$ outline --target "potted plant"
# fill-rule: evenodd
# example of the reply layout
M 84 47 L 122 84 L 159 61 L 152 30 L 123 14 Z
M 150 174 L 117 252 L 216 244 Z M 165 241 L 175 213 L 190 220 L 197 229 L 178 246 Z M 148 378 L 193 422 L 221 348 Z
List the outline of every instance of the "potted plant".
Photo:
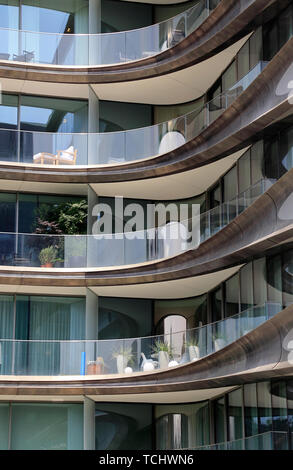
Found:
M 189 357 L 190 362 L 197 360 L 200 358 L 200 351 L 198 345 L 198 340 L 196 339 L 192 339 L 186 342 L 186 348 L 188 349 Z
M 123 374 L 128 365 L 128 364 L 133 362 L 133 354 L 130 348 L 124 348 L 122 345 L 119 350 L 114 353 L 113 356 L 116 360 L 117 366 L 117 370 L 119 374 Z
M 219 333 L 216 333 L 213 337 L 215 349 L 215 351 L 219 351 L 219 350 L 224 348 L 226 345 L 226 340 L 223 334 Z
M 41 265 L 41 267 L 46 267 L 48 268 L 53 267 L 53 263 L 55 262 L 57 254 L 57 249 L 52 246 L 45 248 L 40 251 L 39 257 Z
M 158 357 L 159 367 L 160 368 L 168 368 L 169 363 L 170 359 L 170 356 L 172 356 L 172 349 L 170 345 L 166 342 L 160 340 L 156 340 L 154 345 L 152 349 L 153 349 L 153 353 Z
M 96 369 L 96 361 L 88 361 L 87 366 L 87 375 L 95 375 L 97 374 Z
M 104 372 L 104 362 L 103 357 L 97 357 L 96 364 L 96 374 L 103 374 Z

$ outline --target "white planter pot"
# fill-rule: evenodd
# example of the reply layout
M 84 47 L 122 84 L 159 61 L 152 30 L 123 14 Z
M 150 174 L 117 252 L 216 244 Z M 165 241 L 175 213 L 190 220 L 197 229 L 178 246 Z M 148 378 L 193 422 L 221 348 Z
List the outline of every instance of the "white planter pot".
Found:
M 146 362 L 143 367 L 143 370 L 144 372 L 153 371 L 155 367 L 154 368 L 154 364 L 150 362 Z
M 189 352 L 189 356 L 190 362 L 194 361 L 199 359 L 200 357 L 199 347 L 194 345 L 193 346 L 189 346 L 188 350 Z
M 124 356 L 120 354 L 117 357 L 117 370 L 119 374 L 123 374 L 125 369 L 127 366 L 127 362 L 128 362 Z
M 159 359 L 159 368 L 161 369 L 168 368 L 169 360 L 169 356 L 167 352 L 165 351 L 159 351 L 158 357 Z
M 214 341 L 215 349 L 215 351 L 218 351 L 222 349 L 226 346 L 226 341 L 224 339 L 220 338 L 219 338 Z

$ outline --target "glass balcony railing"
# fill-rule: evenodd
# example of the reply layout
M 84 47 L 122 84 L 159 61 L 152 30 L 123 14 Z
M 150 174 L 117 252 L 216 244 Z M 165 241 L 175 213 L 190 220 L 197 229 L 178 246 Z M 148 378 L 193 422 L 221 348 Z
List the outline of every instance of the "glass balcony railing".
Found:
M 146 337 L 136 338 L 105 340 L 73 341 L 25 340 L 0 339 L 0 350 L 1 354 L 0 369 L 0 375 L 59 375 L 63 376 L 78 375 L 128 374 L 153 371 L 196 361 L 223 348 L 268 320 L 283 308 L 280 304 L 270 302 L 258 307 L 253 306 L 238 314 L 217 322 L 181 332 Z
M 165 154 L 181 146 L 195 138 L 226 110 L 243 91 L 250 85 L 266 66 L 267 62 L 259 62 L 248 74 L 228 91 L 216 97 L 211 101 L 187 114 L 162 123 L 147 127 L 124 131 L 101 133 L 57 133 L 26 131 L 11 129 L 0 129 L 0 161 L 9 162 L 31 163 L 42 165 L 104 165 L 117 164 L 154 157 Z
M 211 445 L 203 446 L 194 450 L 288 450 L 289 436 L 288 432 L 278 431 L 269 431 L 264 433 L 232 441 L 229 441 Z
M 160 53 L 175 46 L 202 24 L 220 1 L 210 0 L 200 0 L 197 4 L 174 17 L 157 24 L 134 30 L 119 32 L 95 34 L 61 34 L 15 30 L 7 28 L 0 28 L 0 60 L 63 66 L 93 66 L 116 64 L 140 60 Z
M 11 266 L 21 266 L 51 268 L 78 268 L 120 266 L 141 263 L 165 258 L 177 255 L 188 250 L 195 249 L 203 242 L 227 225 L 238 215 L 248 207 L 273 184 L 272 180 L 263 179 L 234 199 L 197 216 L 180 222 L 172 221 L 165 225 L 155 228 L 134 232 L 115 233 L 91 235 L 56 235 L 1 232 L 0 237 L 1 250 L 0 255 L 0 265 Z

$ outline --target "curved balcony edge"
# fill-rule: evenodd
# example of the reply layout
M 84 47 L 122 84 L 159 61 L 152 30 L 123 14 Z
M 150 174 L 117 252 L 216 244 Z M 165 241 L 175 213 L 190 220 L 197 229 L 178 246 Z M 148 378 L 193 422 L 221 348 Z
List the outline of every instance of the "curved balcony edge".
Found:
M 292 374 L 292 361 L 290 361 L 290 343 L 293 337 L 293 305 L 290 305 L 256 328 L 222 349 L 197 361 L 155 372 L 151 372 L 133 376 L 129 375 L 109 378 L 88 377 L 81 379 L 75 376 L 65 379 L 61 377 L 45 377 L 39 378 L 25 377 L 21 379 L 15 376 L 11 377 L 0 377 L 0 395 L 106 395 L 113 395 L 172 392 L 234 386 L 263 379 L 276 378 Z
M 198 28 L 175 46 L 161 53 L 136 61 L 107 66 L 85 66 L 81 67 L 61 66 L 50 66 L 18 62 L 0 61 L 0 77 L 51 82 L 74 83 L 104 83 L 123 82 L 144 79 L 162 75 L 177 71 L 205 60 L 221 50 L 227 47 L 251 30 L 249 25 L 257 15 L 261 13 L 267 5 L 267 0 L 251 0 L 247 1 L 241 0 L 223 0 Z
M 200 168 L 215 162 L 240 149 L 256 134 L 276 121 L 292 112 L 288 79 L 292 71 L 293 38 L 291 38 L 265 68 L 239 96 L 210 124 L 198 135 L 174 150 L 157 156 L 120 164 L 96 165 L 68 168 L 57 165 L 45 166 L 30 164 L 0 162 L 0 179 L 27 181 L 61 183 L 65 182 L 78 183 L 111 183 L 144 180 L 152 178 L 157 178 Z
M 199 276 L 221 270 L 244 263 L 254 255 L 274 249 L 280 244 L 292 240 L 293 226 L 293 215 L 291 210 L 293 195 L 293 169 L 291 169 L 263 194 L 259 197 L 246 209 L 226 226 L 204 241 L 195 249 L 190 249 L 178 255 L 157 261 L 151 261 L 135 265 L 98 268 L 70 269 L 16 267 L 0 266 L 0 280 L 1 284 L 20 285 L 43 285 L 81 287 L 145 284 L 167 281 Z

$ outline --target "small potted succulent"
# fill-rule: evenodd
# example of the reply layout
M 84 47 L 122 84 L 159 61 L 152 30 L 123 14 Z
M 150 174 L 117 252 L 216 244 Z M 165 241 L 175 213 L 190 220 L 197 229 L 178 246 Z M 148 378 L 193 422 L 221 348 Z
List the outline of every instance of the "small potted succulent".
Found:
M 49 268 L 53 267 L 53 263 L 55 262 L 57 254 L 57 249 L 52 246 L 45 248 L 40 251 L 39 258 L 40 259 L 41 267 L 44 267 Z
M 198 340 L 196 339 L 191 339 L 186 342 L 186 348 L 188 349 L 189 357 L 190 362 L 193 362 L 199 359 L 200 357 L 200 351 L 198 345 Z
M 130 348 L 124 348 L 122 345 L 121 348 L 113 354 L 113 356 L 116 360 L 117 364 L 117 371 L 119 374 L 123 374 L 130 363 L 131 364 L 133 361 L 133 354 Z
M 160 340 L 156 340 L 154 345 L 152 349 L 154 354 L 158 357 L 159 367 L 160 368 L 168 368 L 170 360 L 170 356 L 172 356 L 172 349 L 170 345 L 166 342 Z
M 96 374 L 98 374 L 99 375 L 104 373 L 104 362 L 103 357 L 97 357 L 96 362 Z
M 223 334 L 219 333 L 216 333 L 213 337 L 215 350 L 216 352 L 222 349 L 226 346 L 226 340 Z

